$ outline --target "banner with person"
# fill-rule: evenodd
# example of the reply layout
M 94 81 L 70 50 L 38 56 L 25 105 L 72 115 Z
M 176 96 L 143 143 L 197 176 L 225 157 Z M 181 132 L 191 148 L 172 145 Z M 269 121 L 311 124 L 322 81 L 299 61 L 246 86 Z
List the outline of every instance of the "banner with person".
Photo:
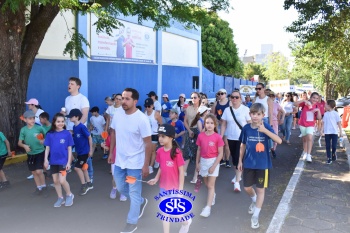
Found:
M 91 48 L 90 60 L 100 60 L 121 62 L 140 63 L 156 63 L 156 33 L 152 28 L 139 25 L 121 20 L 119 20 L 123 25 L 118 28 L 112 30 L 111 36 L 104 32 L 97 34 L 96 31 L 96 25 L 94 25 L 97 20 L 96 16 L 92 14 L 91 17 L 91 42 L 90 40 Z

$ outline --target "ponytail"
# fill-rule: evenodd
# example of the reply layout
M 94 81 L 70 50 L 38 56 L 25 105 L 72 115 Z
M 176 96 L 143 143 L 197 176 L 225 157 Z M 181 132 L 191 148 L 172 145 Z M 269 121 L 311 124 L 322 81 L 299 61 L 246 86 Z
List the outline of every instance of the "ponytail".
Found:
M 174 138 L 172 140 L 172 148 L 170 152 L 170 156 L 172 160 L 174 160 L 176 156 L 178 148 L 180 150 L 181 150 L 180 147 Z
M 194 127 L 197 123 L 200 118 L 200 113 L 198 112 L 196 116 L 191 123 L 190 127 Z

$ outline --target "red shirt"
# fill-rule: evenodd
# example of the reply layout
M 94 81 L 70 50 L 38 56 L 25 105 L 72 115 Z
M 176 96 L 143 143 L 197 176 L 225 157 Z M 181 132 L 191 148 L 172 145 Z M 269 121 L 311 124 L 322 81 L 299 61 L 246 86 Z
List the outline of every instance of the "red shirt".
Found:
M 309 106 L 306 106 L 304 102 L 298 106 L 302 108 L 301 115 L 298 123 L 300 126 L 307 127 L 314 127 L 316 120 L 317 112 L 314 113 L 311 111 L 318 108 L 318 103 L 314 104 L 310 110 Z
M 198 137 L 196 143 L 200 148 L 200 156 L 203 158 L 214 158 L 218 156 L 218 148 L 224 146 L 224 142 L 221 136 L 217 133 L 215 133 L 211 135 L 207 135 L 205 134 L 207 133 L 203 132 L 198 135 Z
M 156 155 L 156 160 L 160 165 L 161 173 L 159 183 L 160 188 L 167 190 L 175 189 L 179 189 L 179 167 L 183 166 L 185 163 L 182 154 L 181 150 L 177 149 L 177 153 L 175 158 L 172 161 L 170 154 L 171 150 L 167 151 L 164 150 L 164 147 L 162 147 L 157 150 Z
M 325 103 L 326 105 L 325 101 L 321 100 L 321 102 L 318 102 L 317 105 L 320 110 L 322 117 L 324 115 L 325 111 Z

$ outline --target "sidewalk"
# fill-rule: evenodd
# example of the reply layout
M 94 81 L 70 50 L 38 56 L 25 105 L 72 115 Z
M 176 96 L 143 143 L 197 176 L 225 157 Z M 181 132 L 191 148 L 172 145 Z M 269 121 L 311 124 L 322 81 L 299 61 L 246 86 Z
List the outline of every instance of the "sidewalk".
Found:
M 307 163 L 300 160 L 290 181 L 267 231 L 268 232 L 294 233 L 295 232 L 309 233 L 318 232 L 349 232 L 350 220 L 350 179 L 348 155 L 350 152 L 350 146 L 348 140 L 344 140 L 347 149 L 337 148 L 338 159 L 330 165 L 326 164 L 325 143 L 323 139 L 321 148 L 318 143 L 318 137 L 316 137 L 312 153 L 313 157 L 313 163 Z

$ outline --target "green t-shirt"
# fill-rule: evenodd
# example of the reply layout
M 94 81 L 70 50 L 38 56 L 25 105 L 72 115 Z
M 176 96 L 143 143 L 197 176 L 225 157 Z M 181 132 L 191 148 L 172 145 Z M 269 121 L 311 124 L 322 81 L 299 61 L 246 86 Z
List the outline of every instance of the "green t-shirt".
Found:
M 51 125 L 47 126 L 46 125 L 42 125 L 42 129 L 43 128 L 46 136 L 47 132 L 51 129 Z
M 6 157 L 8 153 L 7 148 L 5 142 L 7 140 L 3 133 L 1 131 L 0 134 L 0 156 L 4 156 L 5 155 Z
M 26 154 L 28 154 L 32 155 L 40 153 L 44 151 L 44 145 L 40 143 L 39 139 L 37 139 L 37 135 L 41 133 L 44 135 L 45 135 L 45 131 L 44 130 L 41 126 L 35 125 L 30 129 L 26 126 L 25 126 L 22 128 L 21 129 L 19 139 L 20 140 L 24 141 L 24 144 L 28 145 L 30 147 L 31 151 Z

